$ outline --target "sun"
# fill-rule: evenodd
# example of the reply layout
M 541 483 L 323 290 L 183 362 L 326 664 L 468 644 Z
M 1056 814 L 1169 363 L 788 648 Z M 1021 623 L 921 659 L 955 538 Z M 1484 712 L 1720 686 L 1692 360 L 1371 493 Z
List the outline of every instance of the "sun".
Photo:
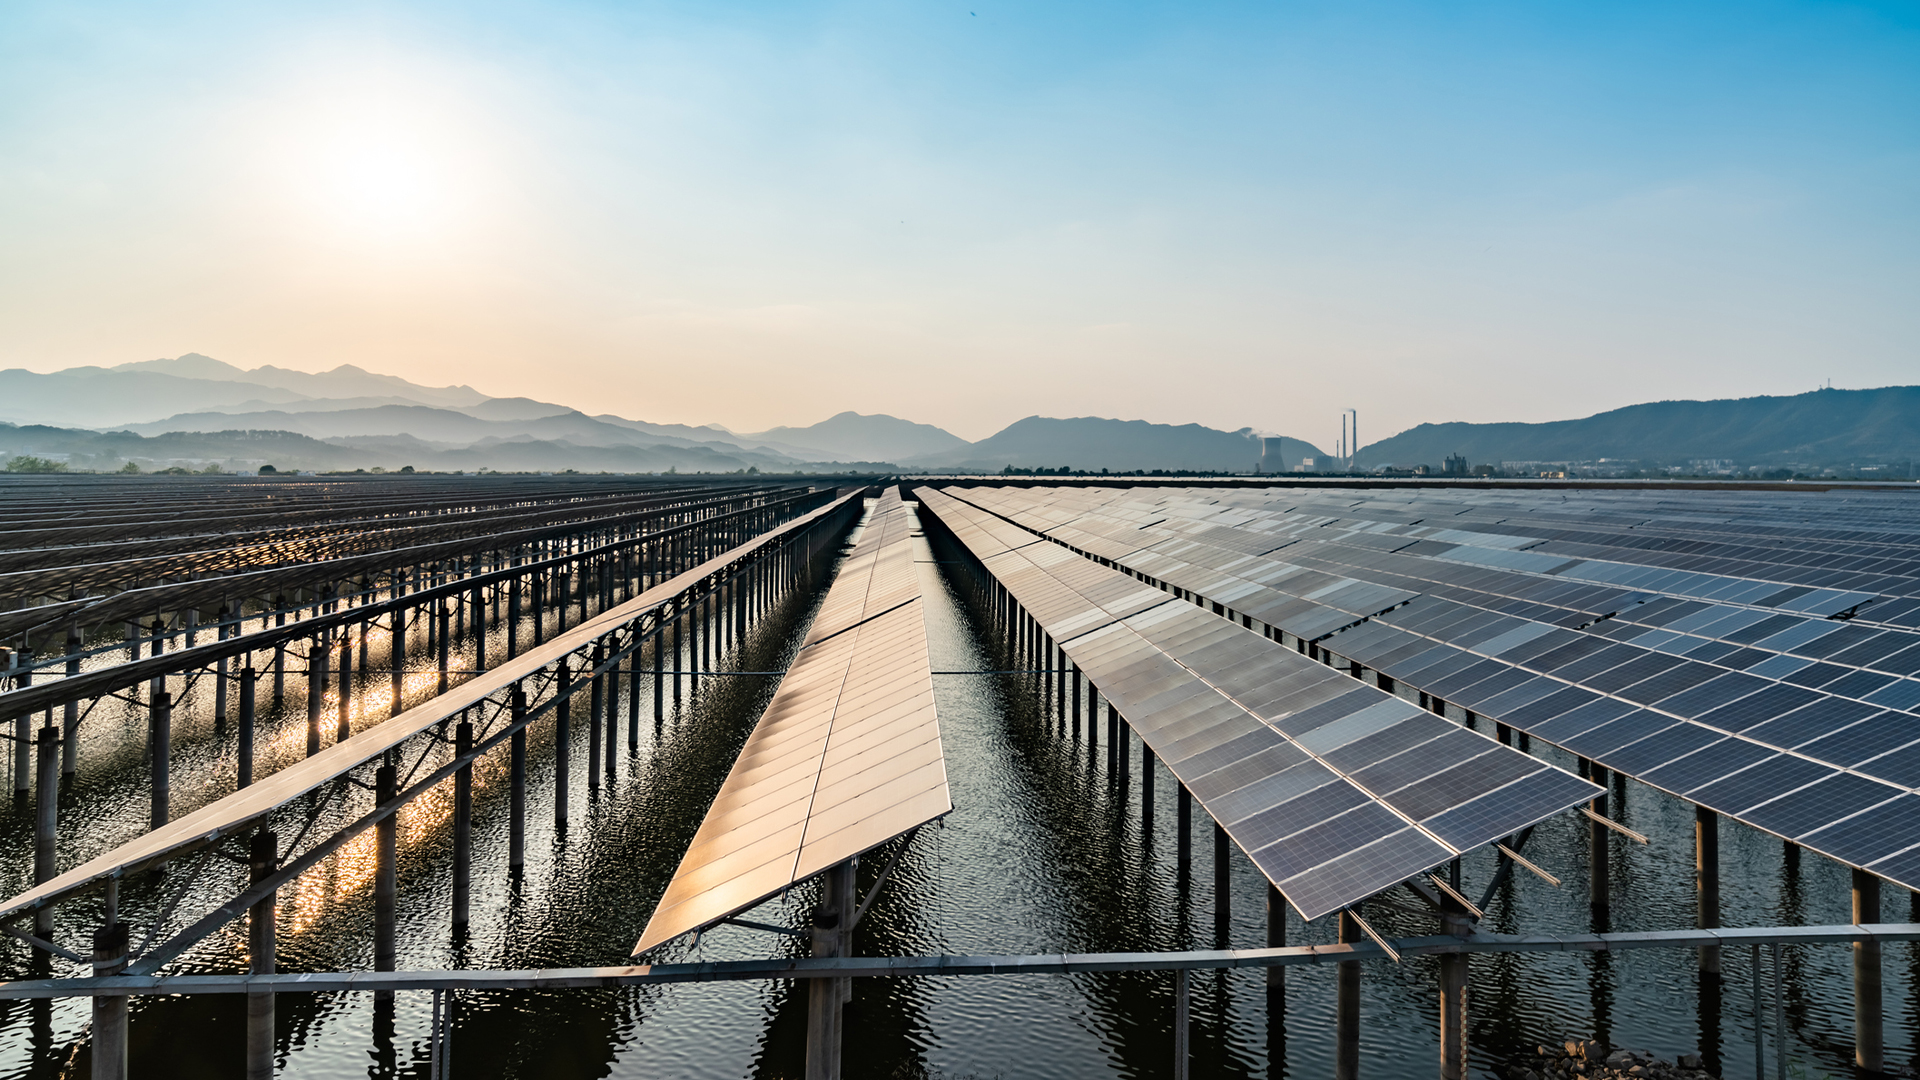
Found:
M 334 139 L 316 157 L 316 191 L 338 226 L 353 231 L 394 238 L 423 235 L 436 231 L 444 221 L 453 200 L 453 183 L 446 167 L 423 143 L 394 132 L 369 133 L 353 132 Z

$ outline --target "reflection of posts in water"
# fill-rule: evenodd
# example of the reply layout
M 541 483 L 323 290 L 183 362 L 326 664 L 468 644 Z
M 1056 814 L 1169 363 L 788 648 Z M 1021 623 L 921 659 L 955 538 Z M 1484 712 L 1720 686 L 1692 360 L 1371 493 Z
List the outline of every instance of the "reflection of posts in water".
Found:
M 274 1069 L 275 1031 L 275 997 L 272 991 L 250 991 L 246 997 L 246 1080 L 272 1080 Z M 249 909 L 249 973 L 254 974 L 273 974 L 276 968 L 276 893 L 270 893 Z M 255 833 L 250 842 L 249 876 L 256 885 L 278 870 L 277 836 L 264 829 Z
M 1286 1058 L 1285 995 L 1270 986 L 1266 997 L 1268 1077 L 1272 1080 L 1283 1080 L 1286 1075 Z M 1269 972 L 1277 972 L 1280 968 L 1270 968 Z
M 1704 1070 L 1717 1076 L 1722 1070 L 1721 1063 L 1724 981 L 1721 973 L 1702 970 L 1698 974 L 1697 1002 L 1699 1035 L 1698 1040 Z
M 1590 972 L 1590 989 L 1595 1039 L 1602 1042 L 1611 1042 L 1611 1011 L 1614 995 L 1613 981 L 1611 975 L 1612 953 L 1608 951 L 1594 952 Z M 1594 924 L 1594 933 L 1605 933 L 1610 931 L 1610 922 L 1604 910 L 1596 914 Z
M 1345 960 L 1336 964 L 1336 1017 L 1335 1080 L 1358 1080 L 1361 977 L 1361 963 L 1356 960 Z M 1357 921 L 1350 912 L 1343 910 L 1339 917 L 1339 941 L 1344 944 L 1357 943 L 1364 937 Z
M 380 1078 L 390 1078 L 397 1076 L 397 1058 L 395 1042 L 396 1006 L 394 995 L 390 992 L 374 994 L 372 1029 L 374 1065 L 369 1075 Z

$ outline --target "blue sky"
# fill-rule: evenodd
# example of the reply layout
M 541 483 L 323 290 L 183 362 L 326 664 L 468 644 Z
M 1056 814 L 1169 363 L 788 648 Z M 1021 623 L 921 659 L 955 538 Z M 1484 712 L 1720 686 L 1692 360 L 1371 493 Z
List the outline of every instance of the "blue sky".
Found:
M 1920 7 L 1823 4 L 597 4 L 46 4 L 12 3 L 0 36 L 0 364 L 45 370 L 198 351 L 238 364 L 320 368 L 342 363 L 660 421 L 719 422 L 739 430 L 809 423 L 845 408 L 910 416 L 977 439 L 1026 414 L 1111 416 L 1273 430 L 1331 444 L 1341 408 L 1358 407 L 1369 440 L 1423 421 L 1559 419 L 1644 400 L 1920 382 Z

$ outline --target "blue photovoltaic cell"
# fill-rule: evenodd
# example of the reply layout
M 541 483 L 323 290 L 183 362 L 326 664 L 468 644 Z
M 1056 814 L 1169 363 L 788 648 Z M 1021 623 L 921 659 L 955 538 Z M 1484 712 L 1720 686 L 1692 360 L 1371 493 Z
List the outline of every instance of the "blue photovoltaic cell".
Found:
M 1860 763 L 1856 767 L 1869 774 L 1909 788 L 1920 788 L 1920 745 L 1907 745 Z
M 1836 698 L 1825 698 L 1742 732 L 1747 737 L 1787 749 L 1791 749 L 1841 730 L 1880 711 L 1877 707 Z
M 1866 700 L 1884 707 L 1908 711 L 1913 711 L 1920 706 L 1920 680 L 1908 679 L 1896 681 L 1868 696 Z
M 1775 755 L 1775 750 L 1735 737 L 1728 737 L 1701 750 L 1673 760 L 1667 764 L 1650 770 L 1642 776 L 1645 782 L 1682 795 Z
M 1920 796 L 1907 794 L 1856 816 L 1807 834 L 1802 838 L 1805 843 L 1838 859 L 1857 865 L 1865 865 L 1920 843 Z
M 1792 791 L 1834 773 L 1834 769 L 1808 760 L 1788 755 L 1778 755 L 1752 767 L 1686 794 L 1695 801 L 1726 813 L 1738 815 L 1750 807 Z
M 1501 822 L 1511 817 L 1546 817 L 1566 805 L 1566 800 L 1580 798 L 1581 790 L 1572 785 L 1578 783 L 1577 778 L 1562 774 L 1537 784 L 1529 780 L 1529 790 L 1524 793 L 1507 791 L 1495 792 L 1424 821 L 1423 826 L 1449 844 L 1465 849 L 1488 843 L 1503 836 Z
M 1896 712 L 1881 712 L 1862 721 L 1811 742 L 1801 749 L 1810 756 L 1850 767 L 1887 752 L 1888 748 L 1897 748 L 1920 739 L 1920 718 Z
M 1700 722 L 1729 731 L 1742 732 L 1792 710 L 1822 699 L 1820 694 L 1806 689 L 1783 685 L 1776 685 L 1696 717 Z
M 1637 710 L 1632 704 L 1609 698 L 1600 698 L 1562 715 L 1536 725 L 1531 733 L 1564 746 L 1566 741 Z
M 1870 808 L 1901 794 L 1899 789 L 1849 773 L 1839 773 L 1812 785 L 1745 811 L 1743 817 L 1752 824 L 1789 838 L 1795 838 Z
M 1681 723 L 1674 718 L 1640 709 L 1635 710 L 1607 724 L 1560 743 L 1570 751 L 1589 758 L 1602 758 L 1629 744 Z
M 1695 724 L 1680 723 L 1620 748 L 1607 756 L 1606 766 L 1635 775 L 1643 775 L 1664 764 L 1720 741 L 1725 736 Z

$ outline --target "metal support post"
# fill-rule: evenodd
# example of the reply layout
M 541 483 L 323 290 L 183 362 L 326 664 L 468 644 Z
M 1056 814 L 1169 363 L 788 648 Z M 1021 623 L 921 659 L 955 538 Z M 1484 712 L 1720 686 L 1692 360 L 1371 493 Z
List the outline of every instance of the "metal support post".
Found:
M 526 714 L 526 702 L 523 688 L 517 682 L 510 692 L 510 722 L 516 726 L 510 737 L 510 794 L 509 865 L 510 873 L 517 876 L 523 870 L 525 858 L 525 819 L 527 784 L 527 740 L 525 727 L 519 726 Z
M 457 770 L 455 776 L 453 833 L 453 866 L 452 927 L 456 936 L 464 933 L 469 923 L 472 843 L 472 766 L 468 763 Z M 463 757 L 473 750 L 474 734 L 472 724 L 463 719 L 456 729 L 455 754 Z
M 257 674 L 249 663 L 241 669 L 239 676 L 239 717 L 237 787 L 242 788 L 252 785 L 254 767 L 256 710 Z
M 588 726 L 587 778 L 589 793 L 597 794 L 600 782 L 598 766 L 600 759 L 602 721 L 607 711 L 606 676 L 602 673 L 592 674 L 590 688 Z M 604 644 L 596 641 L 590 655 L 591 671 L 596 671 L 604 661 Z
M 404 708 L 404 678 L 407 655 L 407 631 L 408 611 L 403 608 L 398 608 L 391 613 L 390 653 L 389 662 L 391 695 L 390 716 L 397 716 Z M 405 590 L 406 574 L 402 571 L 398 576 L 394 589 L 396 596 Z
M 324 636 L 311 639 L 308 652 L 307 727 L 306 752 L 308 757 L 318 754 L 320 747 L 320 721 L 328 679 L 329 646 Z
M 1153 768 L 1155 757 L 1151 749 L 1143 738 L 1141 742 L 1141 765 L 1142 785 L 1141 796 L 1142 840 L 1150 844 L 1153 833 L 1155 776 Z
M 16 800 L 24 801 L 30 792 L 33 772 L 32 762 L 33 716 L 29 713 L 23 713 L 14 719 L 14 793 Z M 14 677 L 14 686 L 24 688 L 31 684 L 32 670 L 19 670 Z M 30 654 L 22 652 L 10 656 L 10 664 L 24 665 L 30 658 Z
M 1334 1077 L 1338 1080 L 1354 1080 L 1358 1079 L 1361 978 L 1361 965 L 1358 961 L 1348 960 L 1337 963 L 1336 986 L 1336 1040 Z M 1339 918 L 1339 942 L 1347 944 L 1359 943 L 1365 937 L 1351 914 L 1343 910 Z
M 808 979 L 809 1002 L 805 1080 L 839 1080 L 842 1062 L 844 1006 L 851 993 L 851 978 Z M 836 865 L 822 874 L 822 903 L 814 917 L 812 929 L 813 954 L 818 957 L 850 956 L 855 884 L 854 865 L 851 860 Z
M 1091 712 L 1082 689 L 1082 672 L 1076 665 L 1071 672 L 1071 698 L 1073 702 L 1071 712 L 1071 722 L 1077 730 L 1083 717 Z M 1068 723 L 1068 718 L 1063 715 L 1062 724 Z
M 37 885 L 53 879 L 57 873 L 58 804 L 61 729 L 53 724 L 47 724 L 41 729 L 38 739 L 38 767 L 36 799 L 34 879 Z M 49 904 L 35 910 L 35 933 L 45 939 L 53 932 L 54 907 Z
M 65 704 L 63 723 L 63 748 L 61 772 L 67 778 L 75 777 L 77 770 L 77 730 L 80 718 L 80 704 L 77 699 Z M 78 631 L 70 630 L 67 637 L 68 659 L 65 672 L 70 679 L 81 674 L 81 653 L 83 644 Z M 217 722 L 224 724 L 226 685 L 223 677 L 217 684 Z M 227 662 L 223 659 L 220 663 L 220 673 L 224 676 Z
M 1214 872 L 1215 936 L 1217 948 L 1228 948 L 1231 924 L 1230 852 L 1232 848 L 1229 836 L 1223 827 L 1216 822 L 1214 826 Z
M 1884 1045 L 1882 993 L 1881 947 L 1878 939 L 1868 938 L 1853 942 L 1854 1017 L 1857 1067 L 1870 1074 L 1884 1072 Z M 1856 925 L 1880 922 L 1881 917 L 1880 878 L 1864 870 L 1854 869 L 1852 873 L 1852 918 Z
M 149 727 L 151 778 L 151 802 L 150 829 L 159 829 L 169 821 L 170 793 L 171 695 L 164 690 L 153 696 L 150 708 Z
M 435 603 L 438 630 L 437 651 L 438 674 L 437 693 L 443 694 L 448 690 L 450 678 L 450 608 L 443 598 Z
M 350 719 L 353 696 L 353 656 L 350 638 L 343 631 L 343 637 L 339 670 L 336 727 L 336 743 L 347 739 L 351 736 Z M 362 623 L 360 627 L 361 656 L 360 661 L 361 672 L 365 672 L 368 666 L 365 654 L 366 643 L 371 627 L 369 623 Z
M 1286 946 L 1288 936 L 1287 929 L 1286 902 L 1276 887 L 1269 882 L 1265 888 L 1267 928 L 1266 935 L 1266 948 L 1282 948 Z M 1283 993 L 1285 988 L 1285 967 L 1274 965 L 1266 968 L 1266 986 L 1270 994 Z
M 246 1080 L 272 1080 L 274 1068 L 275 1034 L 275 994 L 269 990 L 248 992 L 246 1011 Z M 276 895 L 270 894 L 249 909 L 250 973 L 271 975 L 276 970 Z M 277 837 L 270 831 L 260 830 L 251 839 L 249 865 L 252 882 L 257 885 L 278 870 Z
M 1589 820 L 1589 863 L 1590 907 L 1597 912 L 1604 912 L 1610 908 L 1610 889 L 1609 838 L 1611 830 L 1599 821 Z M 1604 818 L 1608 813 L 1608 799 L 1605 793 L 1607 769 L 1593 762 L 1590 766 L 1590 779 L 1603 788 L 1603 792 L 1595 797 L 1590 804 L 1593 813 Z
M 94 996 L 92 1007 L 92 1080 L 128 1080 L 128 996 Z M 108 977 L 120 974 L 128 962 L 129 928 L 110 912 L 107 922 L 95 933 L 93 941 L 92 972 L 95 977 Z
M 639 748 L 640 697 L 641 689 L 641 653 L 637 650 L 629 655 L 627 699 L 628 747 L 630 755 L 637 755 Z
M 503 584 L 508 593 L 507 602 L 508 610 L 507 615 L 506 652 L 509 659 L 518 655 L 519 626 L 521 621 L 521 595 L 523 584 L 522 578 L 516 577 Z M 516 554 L 515 565 L 520 561 Z
M 1190 793 L 1184 784 L 1176 780 L 1176 864 L 1179 877 L 1184 881 L 1190 872 L 1192 799 Z
M 1720 870 L 1718 816 L 1715 812 L 1702 806 L 1695 806 L 1697 926 L 1703 930 L 1720 927 Z M 1722 970 L 1721 947 L 1708 945 L 1699 950 L 1699 970 L 1704 974 L 1719 975 Z
M 558 831 L 565 831 L 568 814 L 568 799 L 570 783 L 570 704 L 573 688 L 569 664 L 564 659 L 558 665 L 557 694 L 555 708 L 556 725 L 555 738 L 555 824 Z
M 376 971 L 395 971 L 397 922 L 397 811 L 380 820 L 376 825 L 374 896 L 375 910 L 374 958 Z M 376 773 L 376 801 L 383 806 L 397 796 L 397 770 L 394 764 L 383 764 Z

